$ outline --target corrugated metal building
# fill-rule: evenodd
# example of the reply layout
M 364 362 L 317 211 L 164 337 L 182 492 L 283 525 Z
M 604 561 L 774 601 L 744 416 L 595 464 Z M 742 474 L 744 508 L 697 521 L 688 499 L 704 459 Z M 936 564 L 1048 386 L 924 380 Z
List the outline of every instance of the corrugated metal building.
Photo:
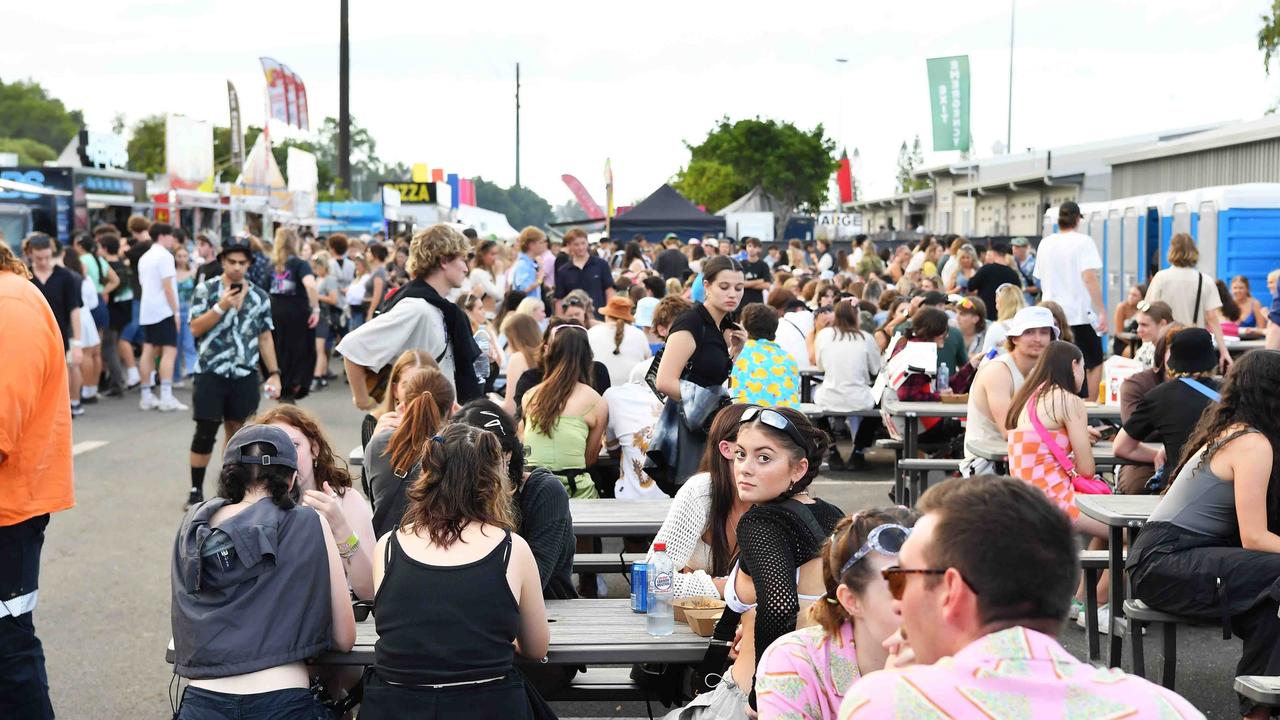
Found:
M 1111 196 L 1115 198 L 1254 182 L 1280 182 L 1280 116 L 1274 115 L 1256 120 L 1234 124 L 1113 156 L 1107 159 L 1111 166 Z

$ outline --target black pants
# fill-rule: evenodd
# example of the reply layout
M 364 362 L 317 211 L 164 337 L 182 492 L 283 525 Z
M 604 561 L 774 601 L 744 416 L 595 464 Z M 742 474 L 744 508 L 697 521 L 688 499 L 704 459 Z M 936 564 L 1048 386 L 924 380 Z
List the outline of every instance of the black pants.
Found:
M 0 619 L 0 719 L 17 720 L 54 718 L 50 702 L 42 645 L 35 633 L 32 612 Z M 9 599 L 23 595 L 38 588 L 39 559 L 49 515 L 44 514 L 11 526 L 0 527 L 0 599 Z
M 217 692 L 190 686 L 185 689 L 177 720 L 327 720 L 331 716 L 309 690 L 297 688 L 242 695 Z

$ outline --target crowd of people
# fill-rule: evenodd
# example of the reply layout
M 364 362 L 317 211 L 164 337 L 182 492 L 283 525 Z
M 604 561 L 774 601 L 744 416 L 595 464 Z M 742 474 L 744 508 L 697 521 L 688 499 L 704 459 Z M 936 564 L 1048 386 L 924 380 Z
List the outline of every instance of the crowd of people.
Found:
M 1023 237 L 979 247 L 962 237 L 924 235 L 917 244 L 882 248 L 860 235 L 846 252 L 826 243 L 639 236 L 621 244 L 573 229 L 557 240 L 530 226 L 510 246 L 443 224 L 398 237 L 313 236 L 282 226 L 270 237 L 190 238 L 173 226 L 131 217 L 126 233 L 104 225 L 65 248 L 39 232 L 23 240 L 24 265 L 0 241 L 0 299 L 29 304 L 20 328 L 65 371 L 60 382 L 37 383 L 45 407 L 34 428 L 65 435 L 86 404 L 138 390 L 141 410 L 192 411 L 191 483 L 172 561 L 175 673 L 190 682 L 174 706 L 177 717 L 315 717 L 359 687 L 361 717 L 539 716 L 538 692 L 564 688 L 574 671 L 535 672 L 516 659 L 544 660 L 549 640 L 544 601 L 594 595 L 599 589 L 574 580 L 571 498 L 675 498 L 657 537 L 676 567 L 675 594 L 723 600 L 704 690 L 668 718 L 889 718 L 921 708 L 996 716 L 1012 701 L 1036 715 L 1202 716 L 1178 695 L 1116 670 L 1096 670 L 1076 660 L 1054 640 L 1065 620 L 1083 623 L 1079 538 L 1101 548 L 1106 529 L 1078 511 L 1076 495 L 1098 489 L 1085 399 L 1097 395 L 1107 332 L 1096 243 L 1077 230 L 1079 207 L 1063 203 L 1056 232 L 1033 245 Z M 1135 595 L 1162 610 L 1223 621 L 1246 641 L 1239 674 L 1280 675 L 1278 487 L 1270 459 L 1280 436 L 1268 391 L 1280 380 L 1280 355 L 1255 351 L 1232 364 L 1223 333 L 1266 333 L 1271 321 L 1242 278 L 1227 286 L 1197 272 L 1194 241 L 1174 237 L 1167 269 L 1125 301 L 1112 317 L 1121 346 L 1145 368 L 1127 380 L 1115 454 L 1139 462 L 1115 478 L 1119 492 L 1167 494 L 1127 558 Z M 966 395 L 966 419 L 921 418 L 921 447 L 961 459 L 962 476 L 931 487 L 915 507 L 845 511 L 810 493 L 820 469 L 862 471 L 873 440 L 903 433 L 894 417 L 867 412 L 888 402 L 934 400 Z M 356 438 L 332 438 L 302 400 L 344 380 L 362 417 L 358 478 L 333 448 Z M 48 514 L 71 504 L 66 492 L 47 491 L 0 527 L 0 551 L 36 554 Z M 356 640 L 353 601 L 372 603 L 379 641 L 363 675 L 307 665 L 322 650 L 348 651 Z M 0 479 L 50 467 L 51 459 L 27 457 L 0 431 Z M 216 493 L 205 499 L 205 480 L 221 425 L 224 440 Z M 801 411 L 801 369 L 821 373 L 806 413 Z M 1007 449 L 1008 478 L 987 458 L 991 446 Z M 172 394 L 182 381 L 193 384 L 190 409 Z M 3 628 L 36 642 L 31 624 Z M 1269 711 L 1243 702 L 1246 717 Z M 7 370 L 7 385 L 31 380 Z

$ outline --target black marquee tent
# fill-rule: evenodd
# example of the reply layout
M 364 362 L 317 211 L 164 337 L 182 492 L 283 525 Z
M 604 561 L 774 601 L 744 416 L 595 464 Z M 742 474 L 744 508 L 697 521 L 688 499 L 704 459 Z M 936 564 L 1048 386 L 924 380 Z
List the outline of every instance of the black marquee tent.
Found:
M 686 239 L 690 237 L 700 237 L 705 233 L 723 234 L 725 227 L 725 219 L 702 211 L 669 185 L 663 184 L 647 198 L 625 213 L 613 219 L 611 226 L 611 236 L 622 243 L 629 240 L 636 234 L 643 234 L 651 241 L 660 241 L 667 233 L 675 233 Z

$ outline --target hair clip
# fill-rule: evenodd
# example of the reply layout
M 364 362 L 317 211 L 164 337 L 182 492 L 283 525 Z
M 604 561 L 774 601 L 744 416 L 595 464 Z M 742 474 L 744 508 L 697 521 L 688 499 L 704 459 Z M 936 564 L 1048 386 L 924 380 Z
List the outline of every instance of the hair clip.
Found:
M 436 434 L 438 435 L 434 435 L 431 439 L 437 443 L 441 444 L 442 445 L 444 444 L 444 440 L 441 435 Z

